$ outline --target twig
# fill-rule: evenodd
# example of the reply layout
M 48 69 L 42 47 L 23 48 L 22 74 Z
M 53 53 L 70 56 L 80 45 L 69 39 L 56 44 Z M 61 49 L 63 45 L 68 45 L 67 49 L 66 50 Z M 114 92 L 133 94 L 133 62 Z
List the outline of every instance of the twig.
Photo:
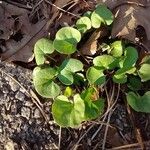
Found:
M 107 100 L 108 105 L 107 110 L 103 116 L 100 118 L 104 117 L 102 121 L 105 121 L 107 116 L 107 115 L 111 109 L 110 110 L 111 106 L 110 108 L 111 103 L 110 105 L 110 100 L 109 95 L 107 90 L 106 85 L 104 87 L 105 89 Z M 102 123 L 99 128 L 97 130 L 93 135 L 91 139 L 92 141 L 94 139 L 103 126 Z M 114 87 L 113 85 L 112 95 L 114 95 Z
M 80 18 L 80 16 L 78 15 L 76 15 L 70 12 L 63 9 L 59 7 L 47 0 L 45 0 L 45 2 L 55 7 L 59 10 L 66 13 L 78 18 Z
M 132 143 L 134 144 L 129 144 L 117 147 L 116 147 L 109 149 L 105 149 L 108 150 L 120 150 L 127 149 L 125 150 L 129 149 L 128 150 L 130 149 L 131 150 L 131 148 L 134 148 L 141 145 L 138 143 Z M 146 146 L 148 144 L 150 144 L 150 141 L 146 141 L 142 143 L 144 143 L 144 145 L 145 143 L 145 147 L 149 148 L 149 146 Z M 138 150 L 138 149 L 137 147 L 136 150 Z M 139 149 L 140 150 L 141 150 L 141 148 Z
M 62 128 L 60 127 L 59 133 L 59 137 L 58 150 L 62 149 L 61 148 L 61 136 Z
M 32 9 L 31 14 L 30 12 L 29 18 L 33 15 L 35 15 L 33 14 L 37 11 L 35 11 L 38 6 L 44 1 L 42 0 L 41 0 L 36 4 L 35 5 Z

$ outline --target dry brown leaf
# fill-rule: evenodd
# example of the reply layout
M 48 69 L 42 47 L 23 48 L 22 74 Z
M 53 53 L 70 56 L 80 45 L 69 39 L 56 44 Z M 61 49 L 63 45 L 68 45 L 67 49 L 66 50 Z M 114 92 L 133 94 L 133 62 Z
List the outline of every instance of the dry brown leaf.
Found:
M 150 14 L 149 16 L 150 10 L 150 1 L 148 0 L 108 0 L 97 0 L 97 3 L 104 3 L 113 11 L 115 15 L 115 19 L 113 24 L 112 35 L 113 38 L 118 37 L 127 39 L 133 42 L 137 42 L 136 33 L 136 29 L 138 26 L 142 26 L 145 30 L 146 32 L 146 36 L 142 42 L 145 46 L 146 49 L 150 48 L 150 27 L 149 29 L 150 23 Z
M 136 42 L 136 29 L 138 26 L 142 26 L 145 29 L 146 33 L 145 41 L 144 42 L 143 40 L 144 44 L 148 44 L 145 46 L 150 47 L 150 45 L 148 41 L 150 41 L 150 27 L 149 29 L 150 23 L 150 14 L 149 16 L 150 10 L 150 6 L 149 8 L 150 2 L 146 1 L 148 2 L 137 1 L 133 1 L 135 2 L 131 4 L 123 4 L 118 7 L 117 6 L 115 12 L 116 10 L 117 14 L 113 25 L 112 33 L 112 37 L 121 37 L 129 40 L 133 42 Z
M 42 21 L 32 26 L 32 30 L 33 29 L 31 33 L 23 36 L 25 37 L 19 42 L 17 42 L 11 39 L 7 40 L 6 45 L 6 47 L 8 51 L 7 51 L 1 55 L 2 59 L 2 60 L 13 61 L 19 61 L 28 62 L 30 61 L 33 54 L 33 47 L 35 43 L 37 40 L 45 35 L 45 31 L 44 27 L 46 23 L 45 20 Z
M 95 54 L 98 48 L 97 49 L 98 45 L 97 46 L 98 42 L 97 39 L 98 41 L 98 39 L 103 37 L 107 34 L 107 30 L 104 28 L 99 28 L 101 29 L 97 29 L 90 37 L 83 45 L 80 49 L 80 50 L 83 55 L 87 55 L 91 56 Z
M 32 24 L 29 20 L 29 19 L 28 15 L 29 11 L 21 8 L 19 8 L 16 6 L 12 6 L 11 4 L 3 3 L 0 6 L 0 12 L 4 12 L 0 14 L 0 20 L 3 19 L 0 25 L 1 28 L 0 29 L 4 32 L 2 33 L 4 34 L 0 35 L 0 39 L 6 40 L 4 45 L 0 44 L 0 48 L 2 49 L 3 53 L 1 54 L 1 58 L 2 60 L 13 61 L 18 61 L 29 62 L 33 54 L 32 50 L 34 45 L 37 40 L 45 35 L 45 31 L 44 27 L 46 24 L 46 20 L 39 20 L 36 24 Z M 18 40 L 15 40 L 9 37 L 12 35 L 16 35 L 14 34 L 18 32 L 22 34 L 22 37 L 18 38 Z M 17 17 L 17 21 L 18 24 L 16 26 L 15 20 L 16 18 L 13 18 L 13 16 L 16 16 Z M 10 25 L 10 20 L 12 20 Z M 7 24 L 7 26 L 4 25 Z M 5 52 L 3 50 L 4 48 Z M 8 27 L 9 24 L 9 29 Z M 10 32 L 11 30 L 11 34 Z
M 113 147 L 121 146 L 125 144 L 127 144 L 127 140 L 126 142 L 119 134 L 118 131 L 114 128 L 109 128 L 107 135 L 107 140 L 109 144 Z

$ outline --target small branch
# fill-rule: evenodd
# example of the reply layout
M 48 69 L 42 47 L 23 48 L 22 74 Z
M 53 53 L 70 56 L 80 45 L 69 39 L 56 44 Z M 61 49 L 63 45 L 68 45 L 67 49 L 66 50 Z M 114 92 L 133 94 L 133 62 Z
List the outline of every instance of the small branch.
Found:
M 59 137 L 58 150 L 62 149 L 61 148 L 61 136 L 62 128 L 60 127 L 59 133 Z
M 59 10 L 63 12 L 78 18 L 80 18 L 80 16 L 74 14 L 63 9 L 59 7 L 47 0 L 45 0 L 45 2 L 55 7 Z

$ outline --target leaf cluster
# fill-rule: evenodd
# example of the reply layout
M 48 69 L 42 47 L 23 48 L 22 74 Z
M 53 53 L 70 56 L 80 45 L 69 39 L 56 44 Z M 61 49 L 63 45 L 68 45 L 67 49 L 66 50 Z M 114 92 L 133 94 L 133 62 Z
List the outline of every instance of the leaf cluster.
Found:
M 138 52 L 134 47 L 125 45 L 122 40 L 117 40 L 111 43 L 107 44 L 107 49 L 102 49 L 101 54 L 93 58 L 92 57 L 92 61 L 88 67 L 80 60 L 76 58 L 72 58 L 73 54 L 81 55 L 77 47 L 83 36 L 90 30 L 99 28 L 103 25 L 110 26 L 113 22 L 113 14 L 106 6 L 102 5 L 98 5 L 94 11 L 86 13 L 80 18 L 76 22 L 76 24 L 72 27 L 63 27 L 57 32 L 53 41 L 47 38 L 43 38 L 37 41 L 34 48 L 35 59 L 38 66 L 33 70 L 33 83 L 37 92 L 42 96 L 46 98 L 52 98 L 54 101 L 52 107 L 52 112 L 54 120 L 62 127 L 75 127 L 79 126 L 82 122 L 97 118 L 104 110 L 104 98 L 100 97 L 98 88 L 103 86 L 109 80 L 116 84 L 122 84 L 127 83 L 130 90 L 137 92 L 141 86 L 143 82 L 150 80 L 149 72 L 148 71 L 150 68 L 150 59 L 146 58 L 140 65 L 137 65 L 138 56 Z M 139 106 L 142 105 L 141 99 L 145 99 L 143 104 L 147 105 L 148 98 L 144 98 L 148 95 L 147 93 L 142 97 L 140 97 L 133 92 L 129 92 L 127 95 L 127 100 L 129 104 L 133 108 L 138 111 L 148 112 L 147 107 L 143 105 L 143 109 L 139 109 Z M 57 53 L 61 55 L 65 55 L 66 57 L 61 63 L 60 65 L 51 66 L 50 61 L 47 65 L 47 56 L 52 57 L 52 53 Z M 80 88 L 82 84 L 83 88 Z M 140 104 L 138 102 L 140 98 Z M 137 85 L 134 83 L 138 83 Z

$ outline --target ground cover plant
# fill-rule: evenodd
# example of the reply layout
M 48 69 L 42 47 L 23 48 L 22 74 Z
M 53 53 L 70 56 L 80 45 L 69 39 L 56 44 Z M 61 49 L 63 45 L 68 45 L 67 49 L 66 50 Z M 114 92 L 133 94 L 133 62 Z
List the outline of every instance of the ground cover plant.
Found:
M 122 91 L 120 93 L 123 99 L 136 111 L 150 113 L 150 92 L 146 89 L 142 89 L 150 79 L 149 71 L 150 67 L 150 57 L 147 56 L 139 60 L 139 53 L 135 46 L 129 42 L 124 40 L 107 38 L 104 43 L 98 42 L 98 50 L 91 56 L 87 56 L 83 54 L 79 47 L 86 38 L 88 36 L 95 31 L 102 27 L 106 27 L 111 31 L 111 25 L 113 22 L 114 17 L 111 11 L 105 5 L 98 5 L 94 11 L 85 13 L 81 18 L 79 18 L 73 26 L 68 26 L 60 28 L 56 34 L 54 40 L 43 38 L 37 41 L 34 48 L 35 59 L 38 66 L 33 70 L 33 83 L 37 92 L 43 97 L 53 99 L 52 112 L 55 122 L 62 127 L 78 127 L 82 122 L 91 120 L 97 118 L 103 114 L 108 106 L 107 100 L 107 93 L 104 89 L 105 86 L 113 85 L 121 86 Z M 61 57 L 60 62 L 56 64 L 53 58 L 54 54 L 59 54 Z

